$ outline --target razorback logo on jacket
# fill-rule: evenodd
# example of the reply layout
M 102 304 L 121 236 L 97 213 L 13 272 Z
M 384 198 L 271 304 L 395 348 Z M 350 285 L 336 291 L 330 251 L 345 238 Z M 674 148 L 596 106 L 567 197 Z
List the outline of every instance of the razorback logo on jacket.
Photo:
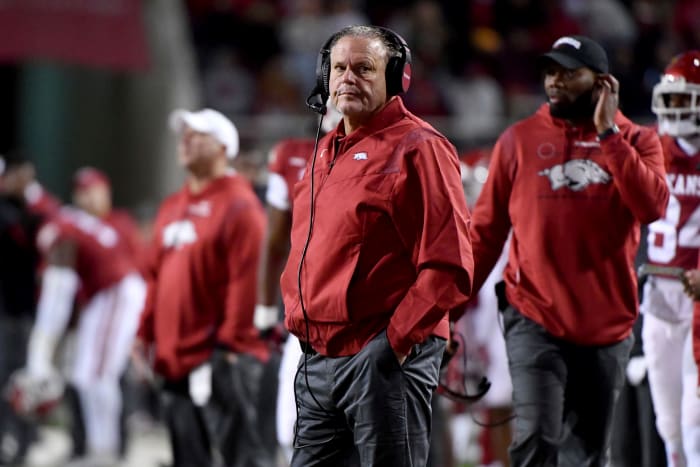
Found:
M 552 190 L 557 190 L 561 188 L 566 187 L 573 191 L 581 191 L 591 184 L 600 183 L 607 183 L 611 180 L 611 176 L 606 171 L 593 161 L 586 159 L 574 159 L 541 171 L 537 174 L 548 177 L 550 181 Z
M 164 226 L 162 242 L 165 247 L 174 247 L 178 249 L 187 244 L 194 243 L 197 239 L 197 234 L 194 224 L 189 220 L 179 220 Z

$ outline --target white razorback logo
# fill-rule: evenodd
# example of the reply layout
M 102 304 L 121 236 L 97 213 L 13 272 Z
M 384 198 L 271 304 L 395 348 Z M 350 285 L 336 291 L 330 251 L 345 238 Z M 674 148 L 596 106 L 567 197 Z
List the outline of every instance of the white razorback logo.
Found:
M 568 161 L 562 164 L 558 164 L 550 168 L 542 170 L 537 174 L 549 177 L 552 190 L 557 190 L 563 187 L 567 187 L 573 191 L 581 191 L 589 185 L 599 183 L 607 183 L 611 180 L 611 176 L 596 163 L 587 159 L 578 159 Z
M 162 234 L 162 242 L 165 247 L 173 247 L 179 249 L 188 244 L 194 243 L 197 239 L 197 234 L 194 224 L 189 220 L 186 219 L 173 222 L 164 227 Z

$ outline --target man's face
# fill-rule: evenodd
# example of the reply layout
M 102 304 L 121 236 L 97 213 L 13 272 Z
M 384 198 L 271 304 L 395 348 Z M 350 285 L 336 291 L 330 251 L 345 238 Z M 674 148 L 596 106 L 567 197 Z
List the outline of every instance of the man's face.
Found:
M 106 216 L 111 210 L 111 189 L 107 184 L 101 183 L 93 183 L 91 185 L 75 189 L 73 193 L 73 201 L 75 205 L 93 215 L 99 217 Z
M 585 67 L 574 69 L 568 69 L 552 61 L 543 69 L 544 79 L 544 86 L 550 106 L 550 112 L 552 116 L 569 120 L 583 120 L 592 118 L 600 92 L 595 90 L 596 76 L 595 72 Z
M 221 156 L 226 157 L 226 147 L 215 138 L 209 134 L 196 131 L 185 125 L 180 137 L 178 145 L 178 156 L 180 164 L 194 175 L 203 176 L 209 175 L 214 166 L 214 162 Z
M 381 41 L 376 38 L 345 36 L 338 40 L 331 50 L 330 59 L 330 73 L 329 88 L 332 101 L 335 106 L 347 119 L 360 123 L 365 121 L 386 103 L 387 97 L 386 91 L 385 72 L 387 61 L 387 52 Z

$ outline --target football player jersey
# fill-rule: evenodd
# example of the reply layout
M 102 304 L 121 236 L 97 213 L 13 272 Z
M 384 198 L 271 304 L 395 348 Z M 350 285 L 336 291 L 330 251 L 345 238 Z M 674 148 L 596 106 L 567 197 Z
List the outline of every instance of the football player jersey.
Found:
M 266 201 L 273 206 L 281 210 L 291 210 L 293 197 L 293 187 L 302 177 L 308 160 L 312 155 L 314 147 L 314 139 L 288 139 L 280 142 L 271 149 L 268 168 L 271 178 L 266 196 Z M 280 177 L 284 183 L 282 184 L 274 180 L 275 176 Z
M 115 228 L 97 218 L 81 210 L 71 207 L 62 207 L 57 214 L 44 224 L 39 232 L 37 240 L 39 248 L 45 254 L 49 252 L 53 246 L 63 241 L 70 241 L 76 244 L 76 255 L 75 270 L 80 280 L 80 299 L 88 300 L 99 291 L 109 287 L 117 282 L 134 269 L 127 253 L 125 243 Z
M 695 268 L 698 260 L 698 249 L 700 245 L 700 151 L 690 155 L 680 147 L 676 139 L 669 137 L 661 137 L 666 161 L 667 181 L 671 195 L 663 218 L 649 224 L 647 254 L 649 263 L 660 266 L 679 267 L 685 269 Z

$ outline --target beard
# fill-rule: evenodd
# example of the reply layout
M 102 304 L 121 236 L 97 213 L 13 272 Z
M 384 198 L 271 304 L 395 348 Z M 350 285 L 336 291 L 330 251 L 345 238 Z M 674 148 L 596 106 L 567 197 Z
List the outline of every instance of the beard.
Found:
M 593 87 L 589 90 L 584 92 L 571 102 L 567 103 L 559 103 L 555 105 L 550 103 L 549 110 L 552 117 L 573 121 L 589 120 L 593 117 L 598 100 L 594 100 L 593 95 Z

